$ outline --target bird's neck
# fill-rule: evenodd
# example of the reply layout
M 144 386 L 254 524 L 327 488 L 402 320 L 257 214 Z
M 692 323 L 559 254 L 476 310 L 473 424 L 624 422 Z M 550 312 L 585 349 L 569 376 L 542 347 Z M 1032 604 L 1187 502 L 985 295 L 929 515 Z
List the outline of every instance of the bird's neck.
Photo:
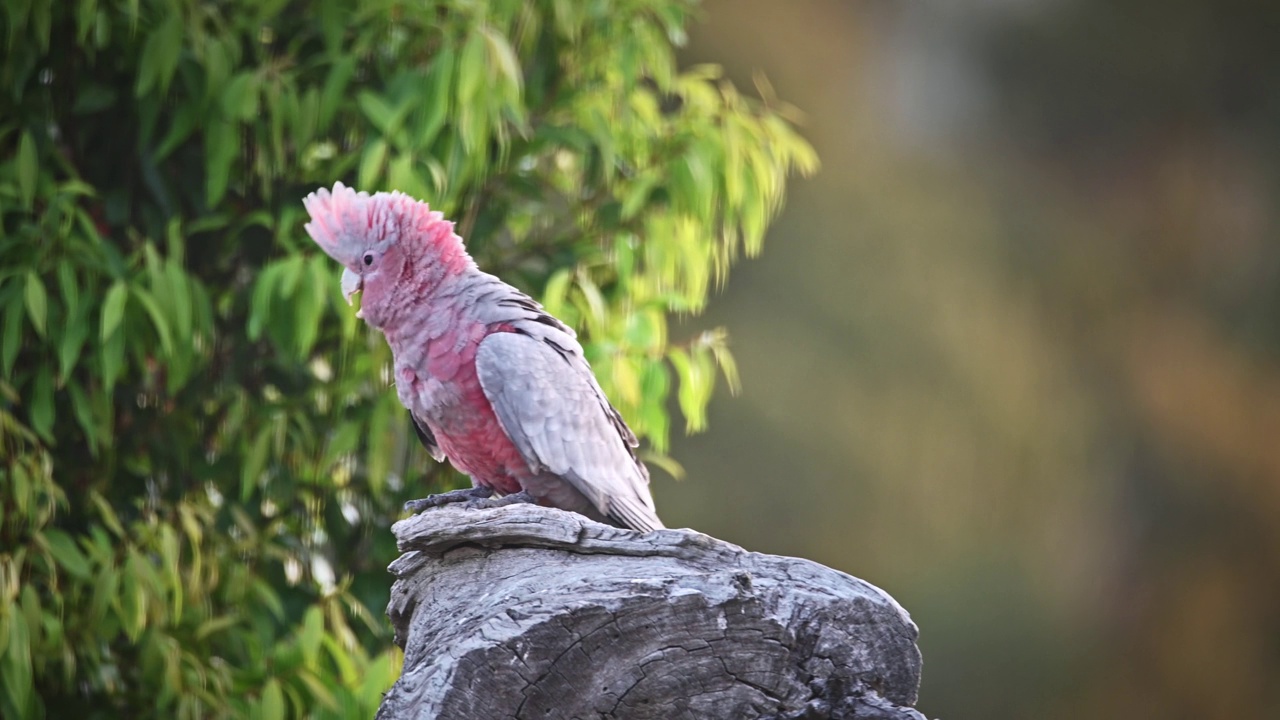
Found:
M 441 313 L 449 315 L 451 324 L 465 323 L 470 310 L 467 300 L 467 291 L 483 274 L 464 250 L 455 255 L 433 262 L 415 272 L 411 271 L 402 279 L 401 288 L 392 298 L 388 322 L 382 329 L 398 363 L 405 362 L 414 363 L 419 356 L 425 356 L 435 326 L 442 323 Z

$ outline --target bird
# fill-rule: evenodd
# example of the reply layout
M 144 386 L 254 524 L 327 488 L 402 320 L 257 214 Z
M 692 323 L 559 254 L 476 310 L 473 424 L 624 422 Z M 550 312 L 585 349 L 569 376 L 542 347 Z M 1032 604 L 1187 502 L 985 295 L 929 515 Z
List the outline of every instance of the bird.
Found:
M 650 491 L 648 469 L 636 455 L 637 437 L 599 386 L 573 329 L 550 314 L 529 295 L 477 267 L 451 222 L 427 203 L 400 192 L 359 192 L 338 182 L 331 189 L 320 188 L 302 199 L 310 220 L 304 229 L 322 251 L 343 266 L 340 285 L 348 304 L 360 293 L 358 317 L 384 335 L 393 356 L 394 383 L 399 400 L 409 410 L 418 438 L 437 462 L 447 461 L 471 479 L 473 487 L 434 495 L 405 503 L 412 513 L 456 502 L 484 508 L 526 501 L 574 512 L 617 527 L 646 532 L 663 528 Z

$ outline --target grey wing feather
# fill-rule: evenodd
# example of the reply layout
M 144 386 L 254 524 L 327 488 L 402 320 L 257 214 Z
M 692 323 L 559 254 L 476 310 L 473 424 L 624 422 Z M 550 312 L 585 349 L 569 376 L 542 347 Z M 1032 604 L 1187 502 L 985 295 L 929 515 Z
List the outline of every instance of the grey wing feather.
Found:
M 478 273 L 479 280 L 470 287 L 471 299 L 479 321 L 488 325 L 501 324 L 513 326 L 521 333 L 542 341 L 556 350 L 574 369 L 588 379 L 599 403 L 612 425 L 625 442 L 633 459 L 636 454 L 629 449 L 638 447 L 638 440 L 616 409 L 611 405 L 594 377 L 578 343 L 573 329 L 545 311 L 543 307 L 529 296 L 492 275 Z M 649 477 L 648 468 L 636 459 L 635 463 L 647 482 Z
M 534 473 L 546 470 L 568 482 L 588 499 L 602 515 L 619 524 L 639 530 L 650 530 L 664 527 L 655 512 L 648 486 L 648 473 L 631 449 L 636 439 L 605 398 L 572 336 L 551 323 L 535 320 L 521 320 L 514 323 L 517 332 L 492 333 L 480 343 L 475 360 L 480 383 L 501 424 Z

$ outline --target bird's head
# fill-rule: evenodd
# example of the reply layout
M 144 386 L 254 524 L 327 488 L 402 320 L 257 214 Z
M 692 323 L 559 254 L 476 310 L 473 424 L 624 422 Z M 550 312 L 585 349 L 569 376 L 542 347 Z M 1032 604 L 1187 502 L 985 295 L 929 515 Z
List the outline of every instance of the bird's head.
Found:
M 370 194 L 356 191 L 337 182 L 331 190 L 322 188 L 308 195 L 303 202 L 311 220 L 304 228 L 321 249 L 344 267 L 341 280 L 342 291 L 349 304 L 356 293 L 363 294 L 359 316 L 372 326 L 382 328 L 391 321 L 396 308 L 405 306 L 403 293 L 422 293 L 448 273 L 457 271 L 469 261 L 460 239 L 453 232 L 453 223 L 446 221 L 440 212 L 431 211 L 428 205 L 399 192 Z

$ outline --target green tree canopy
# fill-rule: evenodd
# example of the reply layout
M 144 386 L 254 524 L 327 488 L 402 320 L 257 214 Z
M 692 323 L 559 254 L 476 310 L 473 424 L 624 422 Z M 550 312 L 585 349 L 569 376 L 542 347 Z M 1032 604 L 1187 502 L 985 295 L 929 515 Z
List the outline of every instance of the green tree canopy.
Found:
M 688 0 L 412 0 L 0 0 L 0 318 L 0 715 L 7 718 L 60 717 L 370 716 L 400 667 L 381 618 L 394 542 L 387 530 L 405 499 L 457 480 L 414 447 L 406 414 L 389 388 L 389 352 L 342 303 L 334 265 L 302 233 L 302 195 L 340 179 L 366 190 L 397 189 L 427 200 L 454 219 L 480 265 L 527 289 L 579 330 L 601 382 L 647 445 L 647 460 L 678 473 L 666 453 L 672 399 L 687 430 L 699 430 L 718 374 L 737 382 L 721 331 L 669 339 L 668 315 L 698 312 L 737 256 L 758 252 L 791 170 L 812 171 L 817 161 L 776 99 L 741 96 L 712 66 L 678 70 L 673 57 L 695 4 Z

